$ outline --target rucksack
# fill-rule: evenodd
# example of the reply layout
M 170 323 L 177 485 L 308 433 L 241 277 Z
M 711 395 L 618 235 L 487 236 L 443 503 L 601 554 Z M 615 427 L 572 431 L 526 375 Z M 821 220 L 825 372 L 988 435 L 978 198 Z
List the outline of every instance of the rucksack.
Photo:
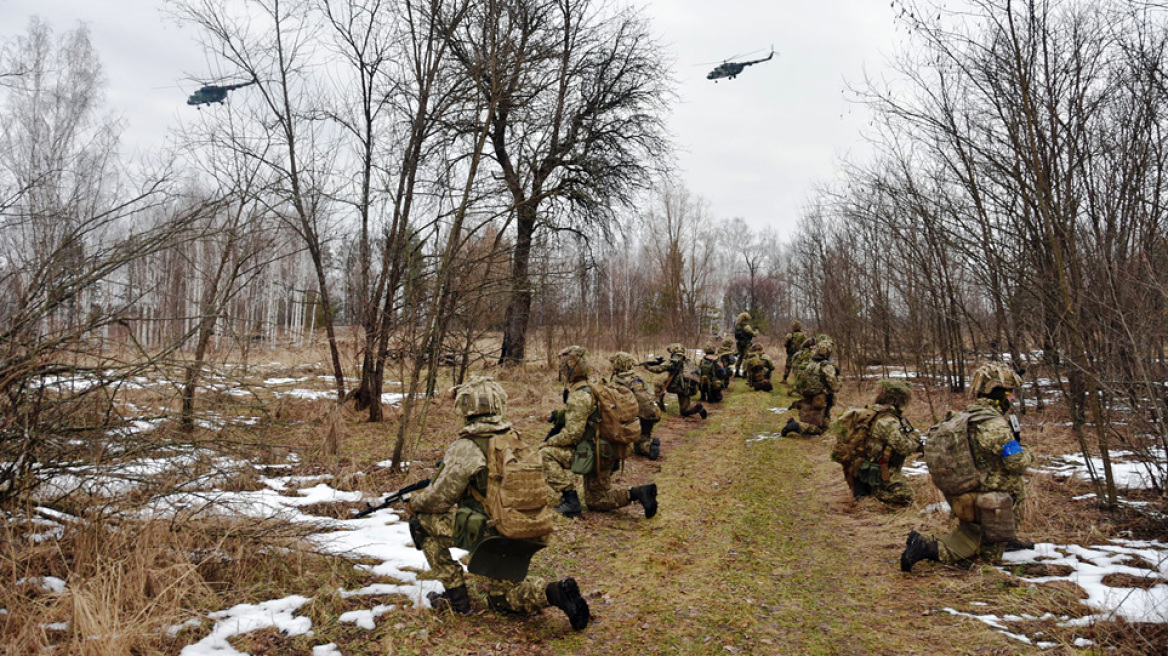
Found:
M 822 373 L 822 367 L 827 361 L 811 360 L 798 372 L 795 382 L 795 390 L 800 394 L 804 396 L 814 396 L 828 391 L 825 385 Z
M 934 483 L 941 492 L 948 496 L 956 496 L 974 491 L 979 487 L 981 478 L 971 448 L 968 435 L 970 424 L 986 420 L 993 415 L 960 411 L 949 413 L 946 419 L 930 428 L 925 435 L 924 456 Z
M 789 333 L 785 341 L 785 350 L 788 357 L 791 357 L 801 349 L 806 337 L 804 333 L 798 332 L 800 333 Z
M 614 444 L 631 444 L 640 436 L 639 417 L 639 405 L 635 394 L 628 388 L 602 380 L 591 386 L 598 408 L 599 418 L 597 429 L 600 437 Z
M 700 379 L 703 386 L 708 386 L 712 384 L 720 383 L 721 379 L 720 373 L 721 365 L 716 359 L 711 359 L 707 357 L 703 357 L 698 367 Z
M 860 478 L 860 468 L 868 458 L 868 443 L 873 425 L 881 413 L 866 407 L 864 408 L 851 408 L 841 415 L 833 429 L 836 434 L 836 442 L 831 451 L 831 459 L 842 466 L 847 480 L 852 481 Z
M 547 484 L 539 451 L 527 446 L 514 430 L 491 436 L 484 449 L 488 467 L 486 499 L 478 499 L 484 506 L 491 525 L 504 537 L 516 539 L 532 539 L 544 537 L 552 532 L 554 513 L 548 505 Z
M 747 323 L 740 323 L 735 325 L 734 332 L 734 337 L 737 342 L 746 342 L 752 340 L 753 336 L 747 330 Z

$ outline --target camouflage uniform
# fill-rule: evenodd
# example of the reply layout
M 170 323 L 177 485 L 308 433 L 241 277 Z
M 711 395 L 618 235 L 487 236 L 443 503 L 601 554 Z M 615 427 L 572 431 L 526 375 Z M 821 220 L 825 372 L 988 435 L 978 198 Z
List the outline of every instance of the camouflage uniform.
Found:
M 796 354 L 801 350 L 806 339 L 806 335 L 802 332 L 802 326 L 800 322 L 796 321 L 792 323 L 791 332 L 787 333 L 784 340 L 784 345 L 786 357 L 782 382 L 786 383 L 792 370 L 793 360 Z
M 745 363 L 745 367 L 748 384 L 752 389 L 762 391 L 771 391 L 773 387 L 771 381 L 771 376 L 776 367 L 772 359 L 762 349 L 761 345 L 756 344 L 751 347 L 751 354 Z
M 788 358 L 788 364 L 785 368 L 794 373 L 797 378 L 805 366 L 811 361 L 815 345 L 815 338 L 807 337 L 804 341 L 803 345 L 792 357 Z
M 699 387 L 701 395 L 701 400 L 716 403 L 721 402 L 723 397 L 724 381 L 727 376 L 721 359 L 716 353 L 716 347 L 711 343 L 705 347 L 703 356 L 698 367 L 701 381 Z
M 718 358 L 723 368 L 723 389 L 728 391 L 736 360 L 736 350 L 734 341 L 732 337 L 725 337 L 717 353 Z
M 692 401 L 692 396 L 699 391 L 693 383 L 686 375 L 686 368 L 690 366 L 687 360 L 684 347 L 680 344 L 675 343 L 666 348 L 670 355 L 670 360 L 657 364 L 644 366 L 649 371 L 655 373 L 668 373 L 670 377 L 667 383 L 665 392 L 676 394 L 681 416 L 686 417 L 699 413 L 704 420 L 707 412 L 700 402 L 695 404 Z
M 830 411 L 834 401 L 834 396 L 841 386 L 838 369 L 830 360 L 832 346 L 829 340 L 819 339 L 811 360 L 797 376 L 797 389 L 802 397 L 798 402 L 799 421 L 791 418 L 781 432 L 784 436 L 792 432 L 807 436 L 824 434 L 830 422 Z M 819 389 L 814 393 L 799 391 L 801 389 Z
M 876 463 L 882 463 L 882 468 L 887 468 L 887 478 L 877 485 L 871 487 L 871 494 L 885 504 L 896 506 L 907 506 L 913 502 L 913 492 L 902 471 L 904 460 L 918 449 L 919 443 L 913 436 L 907 433 L 902 422 L 901 409 L 894 405 L 873 404 L 872 409 L 880 415 L 872 425 L 867 447 L 869 460 Z
M 1004 448 L 1016 439 L 1005 413 L 997 402 L 983 397 L 967 407 L 967 412 L 976 413 L 992 412 L 997 416 L 973 425 L 970 429 L 970 443 L 976 465 L 984 477 L 976 493 L 1007 492 L 1014 498 L 1014 516 L 1017 523 L 1022 521 L 1022 503 L 1025 497 L 1023 474 L 1034 458 L 1030 449 L 1024 446 L 1017 454 L 1003 457 Z M 956 564 L 978 557 L 989 563 L 999 564 L 1006 544 L 985 541 L 980 524 L 976 519 L 976 514 L 967 514 L 961 510 L 962 502 L 972 505 L 973 499 L 950 499 L 950 505 L 967 516 L 959 519 L 957 530 L 937 539 L 939 561 L 944 564 Z
M 648 519 L 656 513 L 656 485 L 652 484 L 634 487 L 611 488 L 611 474 L 617 464 L 615 447 L 597 439 L 597 426 L 599 414 L 596 398 L 589 384 L 585 350 L 577 345 L 563 349 L 560 355 L 562 377 L 570 382 L 562 415 L 563 427 L 561 431 L 549 437 L 539 449 L 548 484 L 554 492 L 561 494 L 563 501 L 555 510 L 569 517 L 578 516 L 580 511 L 575 488 L 575 475 L 571 470 L 577 446 L 582 440 L 590 440 L 596 447 L 596 466 L 583 476 L 586 506 L 593 511 L 608 511 L 626 506 L 635 501 L 641 503 Z
M 948 564 L 966 564 L 978 557 L 991 564 L 999 564 L 1007 544 L 987 540 L 977 516 L 976 501 L 979 494 L 1003 491 L 1012 497 L 1015 524 L 1022 522 L 1022 505 L 1025 495 L 1023 475 L 1034 458 L 1030 449 L 1021 445 L 1006 415 L 1011 403 L 1013 391 L 1021 386 L 1021 378 L 1005 365 L 990 363 L 974 371 L 970 388 L 978 398 L 965 410 L 972 415 L 967 431 L 975 465 L 981 476 L 980 485 L 976 491 L 947 499 L 959 523 L 954 531 L 938 538 L 927 538 L 914 531 L 910 532 L 901 561 L 901 571 L 909 572 L 915 562 L 926 559 Z
M 464 614 L 470 613 L 470 601 L 466 590 L 464 569 L 450 554 L 460 536 L 455 533 L 455 512 L 460 507 L 467 507 L 485 515 L 487 510 L 475 496 L 486 497 L 488 465 L 485 453 L 486 443 L 491 437 L 510 433 L 513 427 L 501 417 L 507 396 L 495 381 L 476 377 L 460 388 L 455 407 L 467 412 L 467 423 L 459 432 L 459 438 L 448 447 L 438 471 L 429 486 L 413 494 L 409 502 L 411 532 L 427 560 L 434 576 L 446 588 L 442 594 L 430 593 L 429 599 L 436 609 L 449 608 Z M 487 578 L 488 600 L 492 608 L 503 612 L 529 614 L 551 606 L 553 597 L 571 618 L 574 628 L 581 628 L 588 623 L 587 603 L 580 598 L 573 579 L 549 584 L 542 578 L 528 577 L 519 582 L 501 579 Z M 569 580 L 574 594 L 572 600 L 560 592 Z M 489 526 L 486 531 L 487 537 L 499 535 Z
M 641 435 L 634 444 L 634 450 L 636 454 L 656 459 L 660 444 L 659 440 L 652 438 L 652 430 L 660 420 L 660 410 L 655 403 L 657 396 L 653 387 L 644 381 L 642 377 L 632 369 L 636 360 L 629 353 L 619 352 L 609 358 L 613 368 L 612 383 L 630 389 L 638 401 L 638 414 L 641 430 Z M 653 442 L 657 443 L 655 449 Z
M 734 336 L 737 348 L 737 362 L 734 375 L 742 377 L 742 367 L 746 359 L 754 337 L 758 336 L 758 331 L 748 323 L 751 319 L 749 314 L 744 312 L 738 315 L 734 331 Z

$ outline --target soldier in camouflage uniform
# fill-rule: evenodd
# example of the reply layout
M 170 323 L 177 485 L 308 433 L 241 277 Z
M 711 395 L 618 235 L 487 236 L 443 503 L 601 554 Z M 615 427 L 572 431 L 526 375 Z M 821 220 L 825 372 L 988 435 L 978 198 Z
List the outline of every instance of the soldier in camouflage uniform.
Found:
M 1015 390 L 1021 386 L 1021 379 L 1012 369 L 1000 363 L 989 363 L 975 371 L 970 388 L 976 399 L 966 410 L 976 417 L 989 417 L 975 422 L 971 417 L 967 432 L 976 467 L 982 476 L 978 490 L 948 500 L 959 524 L 956 530 L 940 538 L 926 537 L 914 530 L 909 533 L 901 560 L 901 570 L 908 573 L 916 562 L 927 560 L 948 564 L 967 564 L 980 557 L 985 562 L 998 565 L 1009 543 L 989 542 L 984 533 L 976 511 L 976 498 L 980 493 L 1003 492 L 1012 496 L 1014 520 L 1020 522 L 1025 491 L 1023 475 L 1033 458 L 1030 448 L 1020 445 L 1019 438 L 1006 414 L 1010 408 Z M 1014 546 L 1025 546 L 1029 544 L 1018 541 Z
M 802 332 L 802 323 L 796 320 L 791 324 L 791 332 L 787 333 L 784 340 L 784 346 L 786 354 L 786 358 L 782 382 L 787 383 L 790 374 L 792 370 L 793 361 L 795 356 L 802 348 L 807 336 Z
M 746 375 L 749 386 L 753 389 L 759 391 L 772 391 L 771 377 L 776 367 L 770 356 L 765 353 L 761 344 L 753 344 L 748 358 L 745 364 Z
M 548 484 L 554 492 L 561 495 L 561 501 L 554 510 L 570 518 L 580 517 L 582 510 L 576 489 L 576 475 L 571 471 L 578 445 L 586 439 L 594 447 L 596 465 L 584 474 L 585 502 L 592 511 L 607 511 L 623 507 L 635 502 L 642 504 L 647 519 L 653 517 L 657 509 L 657 486 L 652 483 L 640 486 L 611 488 L 611 474 L 617 462 L 615 446 L 598 438 L 599 411 L 596 398 L 588 381 L 589 372 L 586 350 L 579 346 L 570 346 L 561 351 L 559 372 L 561 380 L 567 383 L 565 407 L 558 411 L 557 424 L 562 424 L 563 429 L 549 436 L 539 450 Z
M 795 391 L 801 395 L 798 405 L 799 419 L 790 418 L 780 433 L 784 436 L 795 433 L 806 436 L 821 435 L 826 431 L 830 422 L 830 411 L 834 403 L 834 396 L 841 386 L 838 369 L 831 360 L 832 344 L 830 340 L 821 336 L 816 342 L 811 360 L 797 375 Z
M 742 369 L 748 354 L 753 338 L 757 336 L 758 332 L 754 327 L 749 324 L 751 318 L 748 313 L 742 312 L 737 318 L 734 330 L 734 336 L 737 348 L 737 361 L 735 371 L 735 376 L 743 378 Z
M 731 378 L 733 374 L 734 364 L 737 361 L 735 343 L 732 337 L 727 336 L 723 339 L 720 347 L 717 352 L 718 359 L 722 366 L 723 370 L 723 390 L 729 390 Z
M 723 397 L 724 381 L 728 377 L 721 359 L 716 353 L 717 349 L 714 343 L 708 343 L 704 349 L 704 354 L 698 365 L 698 371 L 700 379 L 700 397 L 703 402 L 720 403 Z
M 666 348 L 670 356 L 670 360 L 644 366 L 649 371 L 655 373 L 668 373 L 664 392 L 676 394 L 678 399 L 679 411 L 682 417 L 686 417 L 698 414 L 703 419 L 707 419 L 707 412 L 700 402 L 693 404 L 692 396 L 699 392 L 697 383 L 687 375 L 689 366 L 686 354 L 686 350 L 680 343 L 673 343 Z
M 885 504 L 896 506 L 907 506 L 913 502 L 913 492 L 902 471 L 905 460 L 921 446 L 912 427 L 903 416 L 903 410 L 911 400 L 911 388 L 903 381 L 883 380 L 878 383 L 878 393 L 871 408 L 877 415 L 872 424 L 866 447 L 867 460 L 878 465 L 880 469 L 879 479 L 871 481 L 857 481 L 856 496 L 872 495 Z
M 806 336 L 801 347 L 792 357 L 788 358 L 788 365 L 790 372 L 794 373 L 796 379 L 806 365 L 811 361 L 814 351 L 816 343 L 816 336 Z
M 444 593 L 429 592 L 428 599 L 435 610 L 450 610 L 463 615 L 471 613 L 471 601 L 466 587 L 463 567 L 451 557 L 450 550 L 461 536 L 455 535 L 455 514 L 458 507 L 469 507 L 486 515 L 486 507 L 478 500 L 486 497 L 488 466 L 485 450 L 479 444 L 483 439 L 513 431 L 511 425 L 503 418 L 507 396 L 499 384 L 488 378 L 475 377 L 456 390 L 455 410 L 463 415 L 466 422 L 457 439 L 448 447 L 439 469 L 429 486 L 413 494 L 408 504 L 412 517 L 409 524 L 416 547 L 424 553 L 433 573 L 445 588 Z M 581 630 L 589 623 L 590 611 L 573 577 L 549 583 L 539 578 L 529 577 L 520 582 L 487 578 L 488 604 L 496 611 L 511 613 L 531 614 L 555 605 L 567 614 L 573 629 Z
M 633 392 L 638 404 L 638 415 L 641 431 L 641 435 L 634 444 L 634 452 L 655 461 L 659 458 L 660 448 L 660 440 L 651 436 L 654 425 L 660 421 L 660 409 L 653 403 L 657 397 L 655 391 L 633 368 L 636 363 L 633 356 L 625 352 L 619 352 L 609 357 L 612 368 L 612 383 L 629 389 Z

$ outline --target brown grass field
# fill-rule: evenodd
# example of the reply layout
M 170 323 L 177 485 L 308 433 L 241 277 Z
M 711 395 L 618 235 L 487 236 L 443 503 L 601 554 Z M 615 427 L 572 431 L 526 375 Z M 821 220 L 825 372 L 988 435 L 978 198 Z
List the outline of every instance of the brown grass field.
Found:
M 921 509 L 943 499 L 924 476 L 911 478 L 916 494 L 915 506 L 895 512 L 870 499 L 853 502 L 829 453 L 831 438 L 748 440 L 764 433 L 776 433 L 786 420 L 771 408 L 785 408 L 791 401 L 782 385 L 773 393 L 752 392 L 738 379 L 723 404 L 710 407 L 709 420 L 677 417 L 675 401 L 657 430 L 664 454 L 657 463 L 632 457 L 615 480 L 617 485 L 659 484 L 660 513 L 646 522 L 637 506 L 572 522 L 559 517 L 552 545 L 533 560 L 533 574 L 551 579 L 574 575 L 591 605 L 593 622 L 577 634 L 554 607 L 532 618 L 504 617 L 487 610 L 482 589 L 471 579 L 476 612 L 470 618 L 446 616 L 400 604 L 368 631 L 335 621 L 346 610 L 396 601 L 391 598 L 344 599 L 335 591 L 379 581 L 350 561 L 315 554 L 299 538 L 309 529 L 280 523 L 171 519 L 140 522 L 120 513 L 54 540 L 31 544 L 17 522 L 6 526 L 1 547 L 0 654 L 175 654 L 210 631 L 207 622 L 168 635 L 164 629 L 227 607 L 300 594 L 313 599 L 298 612 L 312 619 L 314 636 L 288 638 L 271 629 L 233 638 L 235 648 L 256 655 L 311 654 L 311 646 L 335 641 L 343 654 L 992 654 L 1039 653 L 973 619 L 950 615 L 944 608 L 973 613 L 1087 616 L 1074 584 L 1033 585 L 990 566 L 964 570 L 921 563 L 912 574 L 900 573 L 897 562 L 909 529 L 947 531 L 948 517 Z M 418 464 L 405 474 L 372 465 L 389 457 L 400 412 L 391 409 L 384 424 L 370 424 L 350 409 L 335 410 L 328 400 L 264 399 L 263 377 L 326 375 L 315 352 L 256 356 L 269 366 L 255 376 L 256 400 L 211 393 L 202 401 L 220 415 L 247 414 L 262 400 L 265 412 L 260 424 L 205 431 L 198 437 L 218 451 L 272 464 L 295 452 L 301 460 L 288 474 L 333 474 L 335 487 L 381 493 L 429 475 L 460 424 L 447 393 L 433 398 L 422 433 L 409 441 L 408 459 Z M 1038 474 L 1030 476 L 1026 536 L 1036 541 L 1094 544 L 1118 535 L 1165 539 L 1168 528 L 1130 513 L 1108 513 L 1070 497 L 1091 491 L 1085 483 Z M 1166 626 L 1106 623 L 1075 629 L 1039 621 L 1010 624 L 1011 629 L 1061 644 L 1048 653 L 1168 654 Z M 548 430 L 543 418 L 561 403 L 555 373 L 540 364 L 523 369 L 491 370 L 509 392 L 509 418 L 533 445 Z M 1041 455 L 1075 450 L 1058 407 L 1024 417 L 1024 439 Z M 863 405 L 872 392 L 848 381 L 836 407 Z M 17 581 L 51 575 L 69 581 L 59 595 Z M 926 404 L 918 400 L 908 414 L 920 429 L 933 422 Z M 342 518 L 355 505 L 334 504 L 308 511 Z M 257 489 L 255 473 L 231 482 L 233 489 Z M 1075 636 L 1095 640 L 1094 652 L 1071 647 Z M 933 405 L 956 408 L 965 400 L 941 395 Z M 593 355 L 593 368 L 608 373 L 606 354 Z M 166 439 L 166 426 L 150 439 Z

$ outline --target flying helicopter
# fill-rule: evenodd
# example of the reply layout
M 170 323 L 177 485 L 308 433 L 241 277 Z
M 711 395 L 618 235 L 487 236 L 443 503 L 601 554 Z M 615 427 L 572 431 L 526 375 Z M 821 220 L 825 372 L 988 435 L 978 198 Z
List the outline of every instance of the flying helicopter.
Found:
M 773 58 L 774 54 L 774 49 L 772 48 L 768 56 L 760 59 L 738 62 L 724 61 L 707 74 L 707 79 L 716 81 L 720 78 L 734 79 L 747 67 L 759 63 L 766 62 Z
M 227 98 L 228 92 L 248 86 L 256 83 L 255 79 L 248 82 L 230 85 L 205 85 L 196 91 L 188 97 L 186 104 L 201 109 L 201 105 L 209 105 L 215 103 L 223 104 Z

